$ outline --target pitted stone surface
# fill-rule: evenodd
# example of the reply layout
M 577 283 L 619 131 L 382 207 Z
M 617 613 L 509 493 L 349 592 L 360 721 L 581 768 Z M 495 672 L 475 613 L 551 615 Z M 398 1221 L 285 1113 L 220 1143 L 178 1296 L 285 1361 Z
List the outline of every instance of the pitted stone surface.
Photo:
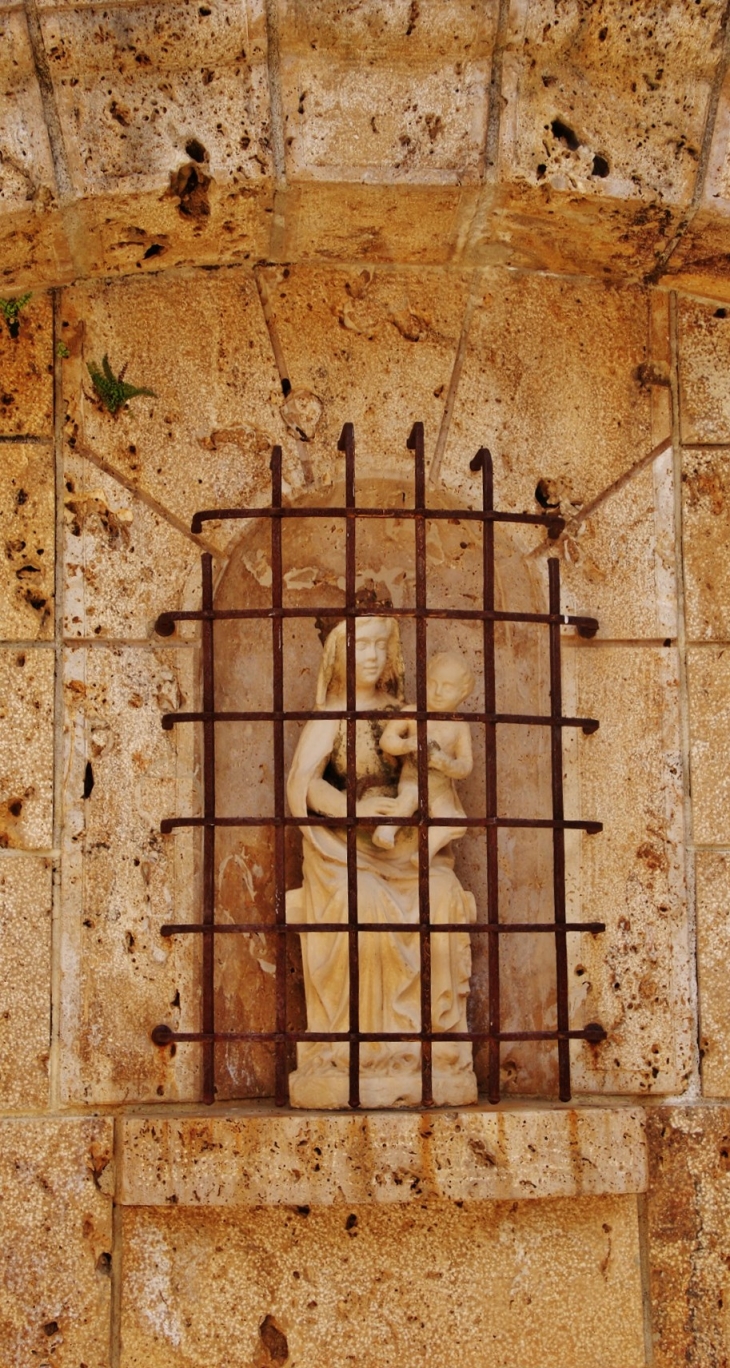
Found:
M 358 1368 L 381 1368 L 396 1361 L 411 1365 L 432 1362 L 443 1368 L 542 1368 L 575 1363 L 590 1368 L 644 1368 L 636 1204 L 631 1196 L 514 1204 L 420 1202 L 387 1211 L 376 1207 L 261 1209 L 242 1213 L 124 1210 L 123 1223 L 125 1249 L 121 1362 L 124 1368 L 217 1368 L 228 1360 L 267 1368 L 273 1363 L 318 1368 L 324 1363 L 358 1364 Z
M 53 631 L 55 514 L 54 505 L 53 453 L 50 444 L 14 443 L 3 444 L 0 471 L 0 540 L 4 553 L 0 561 L 0 638 L 25 641 L 49 639 Z
M 49 860 L 23 855 L 0 858 L 0 904 L 2 908 L 3 933 L 0 948 L 0 1103 L 3 1109 L 29 1110 L 48 1105 L 48 1066 L 50 1047 L 50 1015 L 52 868 Z
M 0 794 L 0 845 L 17 849 L 49 849 L 52 842 L 54 651 L 4 646 L 0 651 Z
M 0 436 L 19 435 L 37 437 L 50 437 L 52 432 L 53 389 L 53 335 L 52 302 L 49 294 L 37 293 L 23 304 L 17 316 L 17 336 L 13 337 L 4 319 L 0 317 Z M 7 298 L 23 298 L 18 292 L 8 290 Z M 0 279 L 0 295 L 5 293 Z
M 356 1203 L 411 1203 L 417 1199 L 502 1200 L 639 1192 L 645 1188 L 644 1117 L 639 1109 L 504 1108 L 497 1111 L 437 1111 L 429 1115 L 373 1113 L 363 1116 L 340 1114 L 265 1115 L 254 1109 L 227 1116 L 128 1118 L 123 1122 L 119 1200 L 125 1205 L 284 1206 Z

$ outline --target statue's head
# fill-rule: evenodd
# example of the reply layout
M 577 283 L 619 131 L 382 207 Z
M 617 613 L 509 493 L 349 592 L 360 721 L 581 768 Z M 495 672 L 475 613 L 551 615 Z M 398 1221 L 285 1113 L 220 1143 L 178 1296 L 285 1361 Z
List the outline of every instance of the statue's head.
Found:
M 358 686 L 374 686 L 381 692 L 391 695 L 394 701 L 402 703 L 405 696 L 405 673 L 398 622 L 393 618 L 381 616 L 365 616 L 357 619 L 355 626 L 355 671 Z M 344 698 L 346 694 L 346 625 L 344 621 L 335 626 L 325 640 L 317 687 L 316 704 L 318 708 L 323 708 L 332 697 Z

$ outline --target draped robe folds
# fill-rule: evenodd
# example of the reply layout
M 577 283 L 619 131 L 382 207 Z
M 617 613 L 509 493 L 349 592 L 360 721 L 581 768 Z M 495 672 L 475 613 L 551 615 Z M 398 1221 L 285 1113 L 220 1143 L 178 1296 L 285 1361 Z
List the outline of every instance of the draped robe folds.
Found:
M 365 931 L 358 936 L 360 1030 L 364 1032 L 413 1032 L 421 1029 L 419 934 Z M 418 872 L 410 860 L 418 844 L 415 830 L 403 828 L 390 851 L 374 847 L 368 829 L 357 830 L 358 919 L 363 922 L 419 924 Z M 333 828 L 303 827 L 303 886 L 287 894 L 287 922 L 348 923 L 346 832 Z M 346 1033 L 349 1029 L 349 936 L 339 932 L 301 933 L 308 1031 Z M 366 1106 L 416 1105 L 421 1100 L 420 1043 L 383 1041 L 360 1043 L 361 1102 Z M 466 1008 L 471 968 L 469 933 L 432 934 L 431 938 L 432 1028 L 436 1031 L 467 1031 Z M 349 1091 L 349 1045 L 345 1042 L 304 1042 L 297 1045 L 298 1069 L 290 1076 L 290 1093 L 293 1106 L 334 1107 L 346 1105 Z M 307 796 L 311 781 L 322 775 L 337 750 L 344 761 L 341 724 L 325 714 L 306 724 L 293 759 L 288 782 L 289 803 L 293 817 L 314 815 L 308 807 Z M 471 1043 L 458 1041 L 433 1043 L 434 1100 L 443 1105 L 460 1105 L 477 1100 Z M 470 923 L 477 917 L 473 895 L 462 887 L 453 870 L 453 859 L 446 848 L 430 866 L 430 914 L 432 923 Z M 370 724 L 358 721 L 357 768 L 361 780 L 361 738 Z M 377 790 L 395 796 L 396 783 Z

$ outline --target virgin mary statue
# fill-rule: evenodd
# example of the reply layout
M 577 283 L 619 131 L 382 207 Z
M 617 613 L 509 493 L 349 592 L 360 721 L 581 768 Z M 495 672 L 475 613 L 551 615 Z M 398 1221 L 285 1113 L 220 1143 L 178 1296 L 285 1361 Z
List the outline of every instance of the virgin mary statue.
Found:
M 421 1030 L 419 933 L 405 929 L 419 922 L 418 870 L 412 859 L 418 843 L 414 828 L 400 827 L 392 850 L 373 845 L 371 828 L 357 829 L 357 881 L 359 922 L 403 924 L 404 930 L 359 933 L 359 1030 L 368 1033 L 409 1033 Z M 394 814 L 400 762 L 379 748 L 385 725 L 404 704 L 404 670 L 398 622 L 383 615 L 357 618 L 355 642 L 356 708 L 381 712 L 383 718 L 357 719 L 356 732 L 357 815 L 386 818 Z M 346 708 L 345 623 L 341 622 L 326 637 L 317 686 L 316 707 L 321 716 L 306 722 L 294 755 L 288 781 L 288 800 L 293 817 L 346 817 L 347 723 L 326 714 Z M 288 922 L 348 924 L 346 829 L 304 826 L 303 834 L 303 885 L 287 894 Z M 308 1031 L 321 1033 L 349 1031 L 349 961 L 347 932 L 301 932 Z M 420 1043 L 390 1040 L 360 1044 L 360 1096 L 365 1107 L 415 1106 L 421 1101 Z M 465 1032 L 471 961 L 469 932 L 431 933 L 432 1028 L 436 1032 Z M 349 1047 L 347 1042 L 305 1042 L 297 1044 L 297 1068 L 290 1077 L 290 1102 L 295 1107 L 336 1108 L 347 1106 L 349 1087 Z M 478 1100 L 470 1042 L 444 1040 L 433 1044 L 433 1095 L 437 1105 L 463 1105 Z M 475 920 L 474 898 L 456 879 L 450 846 L 436 854 L 430 865 L 430 914 L 432 923 L 464 925 Z

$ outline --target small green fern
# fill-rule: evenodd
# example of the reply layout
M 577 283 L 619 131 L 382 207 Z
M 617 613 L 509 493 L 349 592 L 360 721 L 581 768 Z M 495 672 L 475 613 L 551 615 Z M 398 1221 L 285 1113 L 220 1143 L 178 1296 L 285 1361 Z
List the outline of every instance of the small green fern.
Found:
M 32 292 L 28 292 L 22 296 L 10 299 L 0 298 L 0 311 L 6 323 L 11 337 L 18 338 L 20 321 L 19 316 L 21 311 L 32 297 Z
M 134 386 L 125 382 L 126 363 L 121 369 L 118 376 L 114 375 L 108 360 L 106 353 L 102 360 L 101 369 L 94 361 L 86 364 L 95 390 L 105 407 L 113 415 L 132 398 L 142 395 L 155 397 L 155 393 L 151 388 Z

